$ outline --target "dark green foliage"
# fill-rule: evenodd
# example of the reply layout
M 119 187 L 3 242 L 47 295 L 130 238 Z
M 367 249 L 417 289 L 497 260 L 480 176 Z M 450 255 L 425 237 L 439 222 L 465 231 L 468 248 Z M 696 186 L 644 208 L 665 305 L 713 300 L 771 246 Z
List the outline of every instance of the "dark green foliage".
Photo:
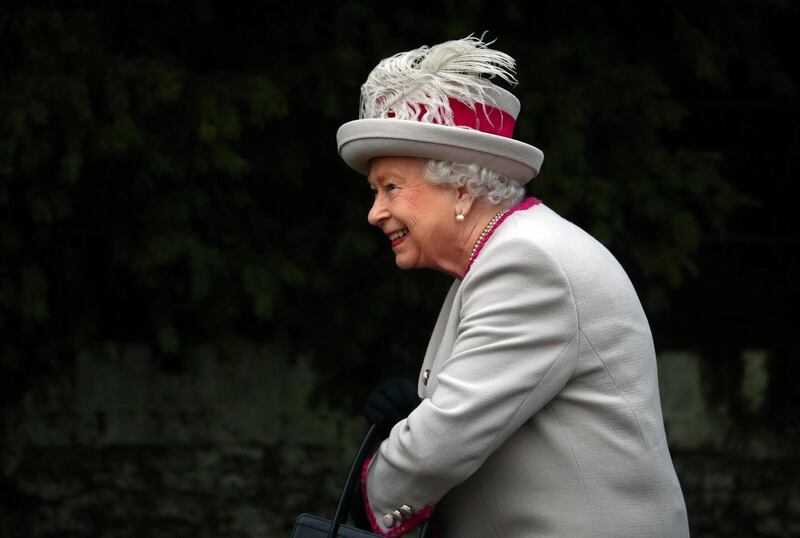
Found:
M 490 29 L 498 47 L 517 57 L 523 110 L 517 135 L 545 150 L 545 167 L 531 187 L 537 196 L 596 235 L 620 258 L 653 308 L 667 308 L 663 293 L 695 273 L 695 254 L 704 236 L 716 233 L 741 200 L 720 167 L 726 157 L 684 129 L 698 109 L 697 88 L 724 94 L 747 74 L 749 86 L 765 94 L 794 98 L 797 89 L 768 44 L 758 40 L 766 18 L 797 13 L 790 5 L 715 2 L 717 18 L 695 3 L 672 2 L 644 15 L 636 3 L 532 5 L 525 3 L 446 2 L 424 15 L 407 11 L 390 17 L 379 4 L 353 1 L 312 8 L 287 3 L 268 9 L 189 2 L 137 2 L 84 9 L 48 7 L 11 10 L 0 22 L 0 111 L 0 321 L 2 366 L 22 380 L 101 341 L 146 342 L 161 355 L 166 366 L 180 368 L 187 342 L 211 342 L 222 347 L 235 337 L 266 342 L 317 362 L 331 388 L 414 371 L 448 280 L 440 275 L 398 271 L 382 237 L 365 223 L 370 199 L 364 180 L 345 167 L 336 156 L 334 137 L 337 125 L 356 116 L 359 85 L 377 60 L 394 52 Z M 352 396 L 359 402 L 369 382 Z

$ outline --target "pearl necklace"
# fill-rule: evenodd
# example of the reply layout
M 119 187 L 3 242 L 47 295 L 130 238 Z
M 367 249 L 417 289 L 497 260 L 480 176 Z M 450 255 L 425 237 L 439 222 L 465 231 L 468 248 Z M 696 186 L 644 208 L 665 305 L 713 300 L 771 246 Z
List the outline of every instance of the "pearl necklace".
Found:
M 507 209 L 502 209 L 492 218 L 483 230 L 475 243 L 473 247 L 469 258 L 467 267 L 471 266 L 473 262 L 479 247 L 483 242 L 491 230 L 494 226 L 509 210 Z

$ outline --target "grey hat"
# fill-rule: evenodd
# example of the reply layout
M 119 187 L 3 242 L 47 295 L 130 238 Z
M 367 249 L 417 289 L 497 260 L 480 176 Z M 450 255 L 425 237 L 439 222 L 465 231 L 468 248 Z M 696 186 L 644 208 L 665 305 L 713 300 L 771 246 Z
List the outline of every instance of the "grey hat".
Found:
M 504 53 L 490 49 L 479 39 L 471 37 L 401 53 L 383 60 L 375 67 L 362 87 L 360 119 L 344 123 L 337 132 L 338 151 L 345 162 L 357 172 L 368 175 L 370 159 L 385 156 L 401 156 L 431 158 L 469 164 L 477 164 L 523 184 L 537 175 L 543 161 L 543 154 L 538 148 L 512 138 L 513 130 L 521 105 L 514 95 L 483 77 L 498 76 L 513 85 L 514 59 Z

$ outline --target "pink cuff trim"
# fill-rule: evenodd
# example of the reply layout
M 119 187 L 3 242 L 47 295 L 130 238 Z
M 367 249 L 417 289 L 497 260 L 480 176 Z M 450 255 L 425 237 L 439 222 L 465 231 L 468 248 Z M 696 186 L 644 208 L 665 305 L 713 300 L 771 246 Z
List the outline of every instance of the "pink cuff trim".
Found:
M 393 528 L 387 532 L 384 532 L 376 519 L 373 511 L 368 499 L 366 480 L 368 467 L 374 457 L 374 451 L 366 460 L 362 468 L 361 481 L 362 494 L 366 513 L 373 532 L 387 538 L 396 538 L 406 534 L 422 523 L 428 520 L 434 513 L 436 505 L 428 505 L 420 510 L 416 511 L 412 517 L 405 521 L 400 525 Z
M 495 224 L 490 229 L 478 244 L 474 255 L 469 263 L 465 272 L 465 277 L 472 265 L 478 257 L 484 245 L 492 235 L 497 228 L 504 220 L 517 211 L 529 209 L 530 208 L 541 203 L 541 201 L 534 197 L 529 197 L 511 208 L 499 218 Z

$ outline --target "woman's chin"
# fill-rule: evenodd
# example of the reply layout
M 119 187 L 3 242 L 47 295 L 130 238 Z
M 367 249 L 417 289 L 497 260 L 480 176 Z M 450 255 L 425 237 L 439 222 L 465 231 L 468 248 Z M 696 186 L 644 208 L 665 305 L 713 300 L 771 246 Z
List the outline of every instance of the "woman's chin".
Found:
M 404 263 L 400 260 L 396 258 L 396 263 L 397 267 L 403 270 L 406 270 L 412 268 L 413 266 L 409 264 Z
M 397 254 L 395 260 L 396 264 L 398 268 L 405 270 L 414 268 L 416 265 L 414 262 L 409 256 L 401 254 Z

